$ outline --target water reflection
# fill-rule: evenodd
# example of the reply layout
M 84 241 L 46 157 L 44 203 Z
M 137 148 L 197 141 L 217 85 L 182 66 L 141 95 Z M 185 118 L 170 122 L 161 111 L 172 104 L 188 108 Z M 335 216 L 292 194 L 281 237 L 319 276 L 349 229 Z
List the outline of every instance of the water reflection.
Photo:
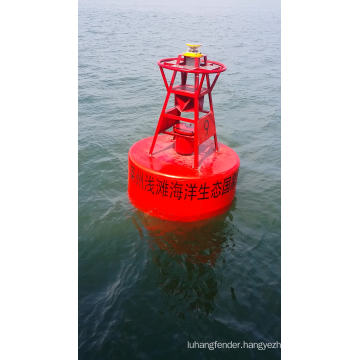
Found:
M 144 213 L 137 211 L 132 219 L 141 236 L 147 238 L 150 248 L 154 251 L 161 249 L 171 256 L 177 261 L 181 258 L 187 262 L 195 264 L 207 264 L 214 266 L 219 255 L 223 244 L 226 240 L 223 229 L 228 213 L 223 214 L 213 218 L 195 222 L 185 223 L 168 221 L 153 217 Z M 146 230 L 147 236 L 143 235 Z
M 133 221 L 142 237 L 147 240 L 151 251 L 152 260 L 157 266 L 159 270 L 157 283 L 166 295 L 165 300 L 169 309 L 174 311 L 179 317 L 184 318 L 187 311 L 209 315 L 213 310 L 215 297 L 218 291 L 217 279 L 214 267 L 226 241 L 224 234 L 224 225 L 227 213 L 214 218 L 192 223 L 171 222 L 152 217 L 139 211 L 133 216 Z

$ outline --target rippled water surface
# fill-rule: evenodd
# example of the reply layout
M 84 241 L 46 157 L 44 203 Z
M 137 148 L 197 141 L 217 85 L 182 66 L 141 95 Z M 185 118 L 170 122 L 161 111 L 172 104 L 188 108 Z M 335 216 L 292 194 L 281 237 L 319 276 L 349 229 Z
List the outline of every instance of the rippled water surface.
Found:
M 279 359 L 279 350 L 187 350 L 187 341 L 228 341 L 267 342 L 280 341 L 280 12 L 278 2 L 242 1 L 202 2 L 156 2 L 144 1 L 118 1 L 106 2 L 80 1 L 79 8 L 79 359 Z M 185 50 L 185 42 L 199 41 L 210 59 L 225 63 L 229 69 L 219 77 L 213 95 L 219 141 L 232 147 L 239 154 L 241 163 L 235 201 L 227 213 L 211 220 L 186 225 L 157 220 L 143 214 L 132 207 L 127 197 L 127 152 L 132 143 L 153 134 L 165 95 L 162 79 L 156 63 L 159 58 L 176 56 Z

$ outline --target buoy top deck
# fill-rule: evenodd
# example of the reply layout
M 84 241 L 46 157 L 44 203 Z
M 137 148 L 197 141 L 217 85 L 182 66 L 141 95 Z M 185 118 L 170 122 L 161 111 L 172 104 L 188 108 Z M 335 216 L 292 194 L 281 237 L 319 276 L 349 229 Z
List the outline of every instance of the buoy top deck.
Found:
M 207 60 L 206 64 L 201 62 L 198 67 L 189 65 L 185 65 L 185 55 L 179 55 L 181 58 L 179 62 L 179 57 L 161 59 L 158 62 L 159 67 L 164 68 L 170 70 L 183 72 L 190 73 L 203 74 L 220 73 L 226 70 L 226 66 L 219 62 Z
M 159 68 L 164 68 L 169 70 L 178 71 L 186 73 L 205 74 L 220 73 L 226 70 L 226 66 L 221 63 L 216 61 L 208 60 L 206 55 L 199 52 L 199 48 L 202 44 L 185 44 L 190 48 L 184 53 L 177 56 L 179 57 L 168 58 L 162 59 L 158 61 Z

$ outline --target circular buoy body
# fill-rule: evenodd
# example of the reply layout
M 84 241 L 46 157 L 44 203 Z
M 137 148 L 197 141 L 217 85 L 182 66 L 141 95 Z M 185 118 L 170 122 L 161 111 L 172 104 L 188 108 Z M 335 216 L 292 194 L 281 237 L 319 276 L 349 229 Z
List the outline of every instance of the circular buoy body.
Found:
M 205 219 L 219 214 L 227 210 L 234 198 L 240 161 L 238 155 L 229 147 L 220 143 L 218 152 L 214 151 L 214 142 L 210 139 L 199 146 L 199 169 L 193 169 L 193 156 L 183 156 L 177 153 L 175 146 L 177 140 L 171 135 L 158 135 L 156 147 L 151 157 L 148 152 L 153 140 L 153 137 L 143 139 L 134 144 L 130 149 L 128 155 L 129 162 L 128 183 L 128 192 L 130 200 L 137 208 L 153 216 L 168 220 L 188 222 Z

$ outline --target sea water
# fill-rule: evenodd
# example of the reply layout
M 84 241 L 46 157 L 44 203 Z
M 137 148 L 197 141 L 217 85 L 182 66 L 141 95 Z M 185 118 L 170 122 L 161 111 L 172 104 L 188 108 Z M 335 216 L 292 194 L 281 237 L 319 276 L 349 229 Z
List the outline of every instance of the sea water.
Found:
M 188 348 L 194 342 L 280 342 L 280 9 L 277 1 L 180 1 L 176 2 L 148 1 L 81 1 L 79 5 L 79 359 L 276 359 L 280 357 L 280 350 L 237 349 L 217 350 Z M 222 73 L 213 91 L 214 108 L 219 141 L 233 148 L 238 154 L 241 162 L 235 200 L 229 212 L 209 221 L 191 224 L 172 223 L 151 218 L 134 208 L 129 202 L 127 194 L 127 151 L 133 143 L 153 134 L 166 93 L 156 60 L 173 57 L 186 50 L 185 42 L 202 42 L 202 50 L 212 60 L 223 62 L 228 70 Z

